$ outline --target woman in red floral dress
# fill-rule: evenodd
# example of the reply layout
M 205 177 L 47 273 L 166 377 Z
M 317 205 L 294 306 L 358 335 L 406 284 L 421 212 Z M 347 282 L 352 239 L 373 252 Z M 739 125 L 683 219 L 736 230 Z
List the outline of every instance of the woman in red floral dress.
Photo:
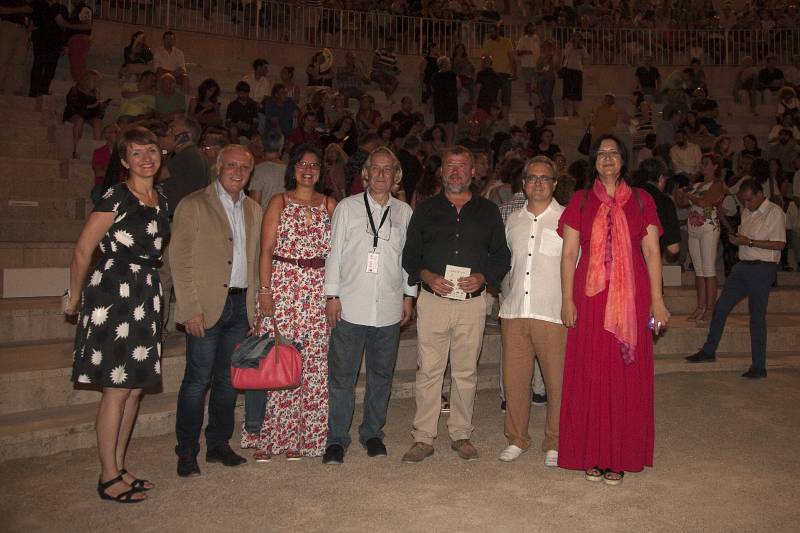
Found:
M 287 192 L 275 195 L 269 202 L 262 224 L 260 271 L 261 286 L 258 291 L 257 334 L 273 334 L 271 317 L 274 313 L 281 336 L 301 344 L 303 361 L 301 384 L 297 389 L 277 391 L 248 391 L 246 398 L 246 420 L 241 444 L 245 448 L 258 448 L 253 458 L 258 462 L 268 462 L 272 456 L 284 453 L 289 460 L 323 455 L 326 445 L 328 408 L 327 365 L 329 331 L 325 314 L 325 298 L 323 289 L 325 260 L 330 250 L 331 235 L 330 224 L 336 201 L 320 192 L 323 157 L 316 148 L 304 144 L 294 152 L 287 168 Z

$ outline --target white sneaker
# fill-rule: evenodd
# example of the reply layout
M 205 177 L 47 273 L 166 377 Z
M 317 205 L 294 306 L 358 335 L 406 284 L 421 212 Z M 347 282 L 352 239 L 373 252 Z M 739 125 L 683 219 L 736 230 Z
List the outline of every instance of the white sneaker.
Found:
M 545 454 L 544 465 L 547 467 L 553 468 L 558 466 L 558 450 L 548 450 Z
M 498 457 L 499 461 L 507 462 L 511 462 L 515 460 L 523 453 L 527 451 L 514 445 L 508 445 Z

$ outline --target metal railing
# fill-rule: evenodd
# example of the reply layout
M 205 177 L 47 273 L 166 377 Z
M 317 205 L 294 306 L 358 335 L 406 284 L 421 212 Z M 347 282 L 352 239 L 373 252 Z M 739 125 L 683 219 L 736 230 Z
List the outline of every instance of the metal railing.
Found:
M 385 13 L 352 11 L 260 0 L 97 0 L 95 16 L 99 19 L 250 39 L 314 46 L 359 50 L 372 50 L 392 43 L 397 54 L 422 55 L 430 43 L 437 42 L 445 53 L 451 53 L 456 44 L 464 44 L 470 56 L 479 56 L 489 23 L 402 16 Z M 773 30 L 716 30 L 565 28 L 553 28 L 546 37 L 562 48 L 576 30 L 583 35 L 593 64 L 614 65 L 633 65 L 649 54 L 657 65 L 684 65 L 693 57 L 698 57 L 707 65 L 738 65 L 746 55 L 758 62 L 768 55 L 777 55 L 780 63 L 790 62 L 792 55 L 800 53 L 800 28 Z M 515 42 L 522 34 L 524 21 L 504 24 L 504 34 Z

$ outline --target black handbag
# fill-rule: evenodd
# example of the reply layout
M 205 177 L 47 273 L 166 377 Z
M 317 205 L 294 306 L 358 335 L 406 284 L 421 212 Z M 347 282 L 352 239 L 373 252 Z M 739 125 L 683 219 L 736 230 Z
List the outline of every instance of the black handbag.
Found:
M 589 128 L 587 128 L 578 146 L 577 151 L 584 155 L 589 155 L 591 147 L 592 137 Z

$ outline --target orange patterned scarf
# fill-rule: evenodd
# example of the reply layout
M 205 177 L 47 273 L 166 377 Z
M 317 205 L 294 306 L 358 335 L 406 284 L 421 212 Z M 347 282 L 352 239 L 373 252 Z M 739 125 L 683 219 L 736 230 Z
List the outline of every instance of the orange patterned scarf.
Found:
M 620 343 L 620 348 L 624 362 L 628 364 L 634 363 L 634 354 L 637 342 L 635 303 L 635 285 L 630 234 L 627 220 L 623 208 L 632 196 L 632 189 L 621 179 L 616 188 L 615 197 L 611 198 L 600 180 L 596 179 L 592 190 L 601 203 L 593 222 L 590 243 L 588 275 L 586 285 L 586 295 L 590 297 L 602 292 L 608 282 L 608 293 L 604 319 L 604 329 L 611 333 Z

